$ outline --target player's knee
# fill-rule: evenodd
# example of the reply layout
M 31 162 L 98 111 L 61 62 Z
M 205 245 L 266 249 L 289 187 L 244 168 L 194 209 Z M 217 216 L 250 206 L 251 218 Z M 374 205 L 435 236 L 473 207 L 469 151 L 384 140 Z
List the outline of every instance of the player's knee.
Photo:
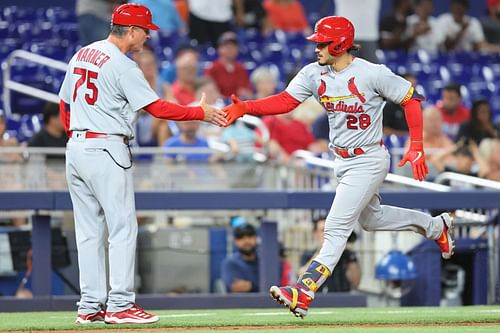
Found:
M 361 220 L 359 222 L 361 227 L 366 231 L 373 231 L 376 229 L 369 223 L 367 222 L 369 221 L 363 220 L 365 221 Z

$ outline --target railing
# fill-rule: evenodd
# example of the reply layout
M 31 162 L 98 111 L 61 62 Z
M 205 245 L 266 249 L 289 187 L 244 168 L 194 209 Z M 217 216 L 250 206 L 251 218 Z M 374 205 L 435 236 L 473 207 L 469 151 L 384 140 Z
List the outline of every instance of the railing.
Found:
M 7 117 L 12 117 L 11 102 L 11 91 L 15 91 L 42 99 L 43 100 L 59 104 L 59 99 L 56 94 L 32 87 L 28 85 L 11 80 L 11 69 L 15 59 L 23 59 L 49 67 L 63 71 L 66 71 L 67 67 L 66 63 L 43 56 L 22 50 L 16 50 L 11 53 L 2 64 L 4 88 L 3 89 L 3 106 Z
M 407 177 L 390 173 L 386 177 L 386 181 L 391 183 L 408 186 L 408 187 L 419 188 L 433 191 L 446 192 L 450 191 L 452 189 L 448 186 L 425 181 L 421 182 L 412 178 Z M 334 163 L 332 160 L 328 160 L 316 157 L 311 151 L 299 150 L 292 154 L 291 165 L 294 165 L 294 160 L 302 159 L 308 166 L 324 168 L 331 170 L 333 170 Z
M 496 190 L 500 190 L 500 182 L 471 176 L 452 172 L 445 172 L 438 175 L 435 180 L 438 183 L 442 184 L 449 181 L 454 181 L 458 183 L 477 186 Z

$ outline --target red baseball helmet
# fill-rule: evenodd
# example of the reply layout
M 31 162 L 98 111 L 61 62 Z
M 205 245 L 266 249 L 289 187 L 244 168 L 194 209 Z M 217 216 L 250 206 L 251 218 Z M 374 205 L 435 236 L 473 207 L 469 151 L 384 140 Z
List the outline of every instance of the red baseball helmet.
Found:
M 150 10 L 145 6 L 138 4 L 128 3 L 119 6 L 114 9 L 111 20 L 113 24 L 128 26 L 135 26 L 147 29 L 155 30 L 159 30 L 159 27 L 152 23 L 152 15 Z
M 353 46 L 354 38 L 354 26 L 347 18 L 340 16 L 328 16 L 320 19 L 315 26 L 314 33 L 306 38 L 319 44 L 320 43 L 330 42 L 328 49 L 329 53 L 336 56 L 345 52 Z

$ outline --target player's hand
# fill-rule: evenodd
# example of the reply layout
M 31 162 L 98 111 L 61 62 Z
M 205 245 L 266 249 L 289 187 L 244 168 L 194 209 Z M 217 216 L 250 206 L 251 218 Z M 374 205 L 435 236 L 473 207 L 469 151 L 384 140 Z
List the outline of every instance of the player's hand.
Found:
M 422 181 L 425 179 L 428 173 L 428 170 L 423 149 L 423 146 L 422 142 L 412 141 L 408 150 L 403 157 L 399 164 L 399 167 L 402 167 L 406 162 L 410 162 L 412 169 L 413 174 L 415 179 Z
M 220 109 L 218 109 L 210 105 L 206 102 L 206 94 L 202 92 L 202 96 L 200 102 L 200 107 L 203 109 L 204 113 L 204 121 L 214 124 L 220 127 L 222 127 L 226 125 L 226 115 L 224 111 Z
M 233 104 L 231 104 L 223 108 L 227 122 L 226 123 L 226 127 L 230 125 L 236 120 L 247 113 L 248 111 L 246 104 L 239 99 L 233 94 L 231 97 Z

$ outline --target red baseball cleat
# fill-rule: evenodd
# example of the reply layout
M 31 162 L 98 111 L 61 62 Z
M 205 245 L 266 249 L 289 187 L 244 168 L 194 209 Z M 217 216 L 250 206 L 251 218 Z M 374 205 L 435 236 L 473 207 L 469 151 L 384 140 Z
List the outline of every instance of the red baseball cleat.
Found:
M 443 231 L 440 237 L 436 241 L 441 250 L 443 259 L 450 259 L 454 253 L 455 243 L 453 239 L 453 219 L 448 213 L 444 213 L 440 215 L 443 222 Z
M 274 299 L 279 303 L 284 305 L 297 317 L 304 318 L 307 314 L 309 305 L 314 298 L 307 294 L 299 288 L 295 286 L 290 286 L 282 287 L 272 286 L 270 289 L 270 296 Z
M 158 316 L 150 314 L 146 312 L 140 307 L 134 304 L 131 308 L 123 311 L 117 312 L 106 312 L 105 319 L 105 323 L 110 324 L 145 324 L 157 322 L 160 318 Z
M 105 312 L 102 310 L 92 314 L 78 314 L 75 323 L 80 324 L 100 323 L 104 323 L 105 316 Z

